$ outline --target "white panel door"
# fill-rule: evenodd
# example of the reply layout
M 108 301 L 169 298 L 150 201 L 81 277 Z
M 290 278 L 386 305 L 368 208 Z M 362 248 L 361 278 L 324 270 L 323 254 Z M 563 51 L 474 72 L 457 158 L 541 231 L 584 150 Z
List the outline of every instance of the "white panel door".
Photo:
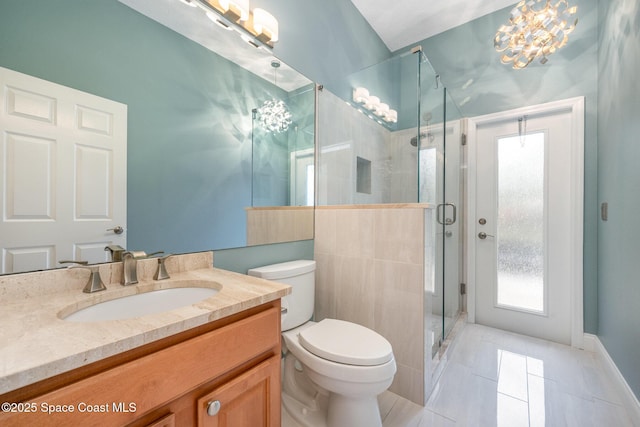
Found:
M 581 219 L 582 211 L 576 212 L 573 205 L 574 195 L 582 195 L 581 178 L 576 181 L 574 147 L 583 141 L 574 141 L 573 130 L 575 126 L 573 112 L 568 108 L 549 112 L 541 111 L 532 114 L 495 120 L 478 125 L 475 143 L 476 154 L 474 235 L 476 303 L 475 319 L 478 323 L 567 344 L 572 343 L 572 283 L 577 279 L 574 275 L 574 257 L 582 256 L 581 247 L 576 254 L 574 224 Z
M 125 105 L 0 67 L 0 89 L 2 98 L 0 114 L 0 209 L 1 213 L 0 226 L 1 273 L 10 273 L 55 268 L 60 260 L 85 260 L 91 263 L 109 261 L 108 253 L 103 250 L 109 244 L 126 245 L 126 172 L 127 109 Z M 119 235 L 109 230 L 119 226 L 125 231 Z

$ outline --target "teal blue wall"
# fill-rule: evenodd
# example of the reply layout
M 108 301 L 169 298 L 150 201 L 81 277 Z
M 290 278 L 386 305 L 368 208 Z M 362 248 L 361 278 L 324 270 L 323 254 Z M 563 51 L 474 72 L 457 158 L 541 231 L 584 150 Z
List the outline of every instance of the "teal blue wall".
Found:
M 390 52 L 381 40 L 351 2 L 346 0 L 251 0 L 251 6 L 265 8 L 279 20 L 280 38 L 274 48 L 274 54 L 312 80 L 327 87 L 331 92 L 344 98 L 351 92 L 351 86 L 346 77 L 357 71 L 383 61 L 390 57 Z
M 313 240 L 307 240 L 295 242 L 230 249 L 215 251 L 214 256 L 214 264 L 216 267 L 245 274 L 248 269 L 291 260 L 304 259 L 314 259 L 314 244 Z
M 640 257 L 640 224 L 638 220 L 640 209 L 640 145 L 637 138 L 640 133 L 640 85 L 639 81 L 640 59 L 640 3 L 636 0 L 609 0 L 600 2 L 599 100 L 598 105 L 598 201 L 609 203 L 609 220 L 599 222 L 598 285 L 599 338 L 636 395 L 640 397 L 640 288 L 638 276 L 638 261 Z
M 597 228 L 598 199 L 597 164 L 598 71 L 597 67 L 598 43 L 598 15 L 597 0 L 575 0 L 570 3 L 578 6 L 579 24 L 570 36 L 568 45 L 550 56 L 547 64 L 532 63 L 526 69 L 517 70 L 500 63 L 499 56 L 493 46 L 493 38 L 497 29 L 507 21 L 511 7 L 503 9 L 425 40 L 420 43 L 434 68 L 440 76 L 450 95 L 459 106 L 463 116 L 470 117 L 579 96 L 586 96 L 585 147 L 584 252 L 584 319 L 586 332 L 596 333 L 598 329 L 598 298 L 597 265 L 598 243 Z

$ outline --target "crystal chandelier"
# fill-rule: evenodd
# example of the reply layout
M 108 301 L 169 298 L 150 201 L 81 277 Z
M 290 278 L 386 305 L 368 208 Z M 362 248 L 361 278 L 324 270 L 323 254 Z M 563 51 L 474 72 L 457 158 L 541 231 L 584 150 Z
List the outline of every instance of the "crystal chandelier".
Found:
M 577 23 L 577 18 L 571 23 L 572 17 L 577 11 L 577 6 L 569 7 L 567 0 L 522 0 L 511 11 L 508 25 L 504 25 L 499 28 L 494 39 L 494 47 L 499 52 L 504 52 L 501 58 L 502 63 L 507 64 L 512 63 L 513 69 L 521 69 L 527 67 L 535 58 L 540 58 L 540 63 L 544 64 L 548 61 L 547 56 L 566 45 L 569 35 L 574 29 Z
M 292 115 L 288 110 L 284 102 L 281 100 L 272 99 L 264 102 L 263 106 L 258 109 L 258 119 L 261 125 L 266 131 L 274 133 L 279 133 L 287 131 L 292 121 Z
M 274 99 L 265 101 L 261 107 L 257 109 L 259 122 L 266 131 L 274 133 L 279 133 L 287 131 L 292 122 L 292 116 L 283 100 Z M 280 65 L 279 61 L 273 60 L 270 65 L 274 68 L 274 86 L 276 83 L 276 72 Z

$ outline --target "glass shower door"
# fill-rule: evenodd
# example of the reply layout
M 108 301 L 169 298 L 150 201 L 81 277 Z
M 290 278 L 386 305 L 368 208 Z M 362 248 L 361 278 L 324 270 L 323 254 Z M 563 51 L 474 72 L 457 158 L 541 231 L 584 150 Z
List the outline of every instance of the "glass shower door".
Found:
M 418 202 L 430 204 L 434 209 L 433 229 L 434 265 L 428 274 L 433 276 L 432 285 L 424 290 L 430 298 L 431 314 L 427 326 L 431 331 L 432 354 L 435 355 L 444 340 L 452 329 L 459 315 L 461 306 L 460 302 L 461 226 L 462 222 L 460 217 L 461 187 L 460 171 L 461 137 L 460 114 L 428 61 L 424 58 L 419 65 L 419 130 L 417 134 L 419 191 Z
M 444 255 L 442 266 L 442 283 L 444 298 L 442 310 L 443 314 L 443 340 L 449 336 L 461 311 L 462 305 L 462 291 L 461 287 L 463 231 L 463 181 L 461 173 L 462 149 L 463 145 L 462 118 L 461 114 L 445 87 L 444 94 L 445 119 L 443 127 L 444 141 L 442 160 L 444 164 L 443 169 L 443 189 L 441 202 L 444 206 L 441 225 L 443 233 L 442 251 Z

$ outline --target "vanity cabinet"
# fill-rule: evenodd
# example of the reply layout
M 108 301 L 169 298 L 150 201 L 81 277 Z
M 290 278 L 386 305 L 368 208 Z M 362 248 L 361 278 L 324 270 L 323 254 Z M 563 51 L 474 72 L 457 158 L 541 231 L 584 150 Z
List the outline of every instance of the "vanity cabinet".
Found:
M 19 402 L 34 409 L 28 413 L 0 412 L 0 425 L 7 426 L 42 425 L 53 426 L 81 425 L 86 426 L 151 426 L 155 427 L 186 426 L 280 427 L 280 299 L 183 332 L 1 396 L 3 402 Z
M 280 359 L 273 357 L 247 372 L 215 389 L 198 400 L 198 426 L 209 427 L 224 427 L 247 426 L 263 427 L 275 425 L 279 426 L 279 417 L 274 416 L 276 411 L 271 406 L 273 392 L 279 394 L 281 390 L 270 390 L 276 378 L 280 376 Z

